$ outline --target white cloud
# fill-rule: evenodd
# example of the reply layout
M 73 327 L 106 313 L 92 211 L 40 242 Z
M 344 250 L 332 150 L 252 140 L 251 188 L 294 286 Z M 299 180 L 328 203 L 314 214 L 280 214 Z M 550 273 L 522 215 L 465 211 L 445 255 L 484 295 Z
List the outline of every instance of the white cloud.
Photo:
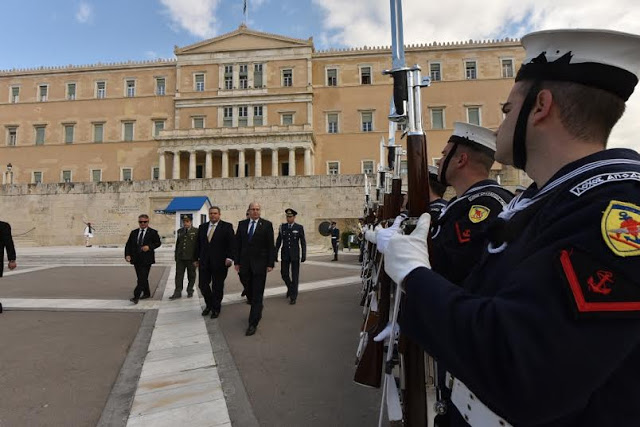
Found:
M 93 15 L 93 11 L 91 6 L 88 3 L 82 2 L 79 6 L 75 16 L 76 20 L 81 23 L 87 23 L 91 21 Z
M 578 3 L 574 0 L 487 0 L 480 2 L 476 0 L 460 0 L 439 3 L 436 8 L 433 3 L 422 0 L 404 0 L 403 5 L 405 44 L 450 41 L 463 41 L 471 39 L 490 39 L 508 37 L 519 37 L 530 31 L 555 28 L 602 28 L 640 34 L 640 11 L 635 0 L 615 0 L 607 2 L 600 0 L 583 0 Z M 323 27 L 329 45 L 365 46 L 391 45 L 389 0 L 312 0 L 324 13 Z M 636 135 L 640 135 L 640 121 L 631 118 L 640 116 L 640 86 L 627 104 L 627 112 L 615 129 L 610 140 L 612 146 L 623 146 L 640 148 Z
M 160 0 L 162 5 L 166 6 L 166 13 L 171 17 L 172 21 L 171 28 L 175 31 L 181 29 L 185 30 L 197 37 L 204 38 L 209 38 L 214 36 L 217 31 L 217 21 L 215 16 L 215 12 L 221 0 Z

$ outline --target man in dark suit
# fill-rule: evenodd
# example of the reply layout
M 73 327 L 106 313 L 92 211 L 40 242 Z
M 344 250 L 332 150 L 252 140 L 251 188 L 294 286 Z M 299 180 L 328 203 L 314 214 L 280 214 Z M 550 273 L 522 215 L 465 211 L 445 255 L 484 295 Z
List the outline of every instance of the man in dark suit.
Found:
M 294 222 L 298 213 L 294 210 L 290 208 L 285 210 L 286 218 L 286 223 L 281 224 L 276 242 L 276 255 L 282 244 L 281 261 L 281 276 L 287 287 L 287 292 L 286 296 L 290 299 L 290 304 L 295 304 L 298 296 L 299 273 L 300 263 L 306 261 L 306 243 L 303 226 Z
M 232 264 L 234 255 L 234 232 L 232 224 L 221 220 L 221 212 L 219 206 L 212 206 L 209 210 L 209 217 L 210 221 L 200 225 L 195 248 L 196 257 L 199 268 L 199 287 L 206 304 L 206 306 L 201 315 L 205 316 L 211 313 L 211 318 L 217 318 L 220 313 L 224 287 L 224 281 L 227 277 L 228 269 Z
M 134 265 L 137 277 L 137 285 L 134 290 L 134 297 L 129 300 L 135 304 L 137 304 L 139 300 L 149 298 L 151 294 L 148 279 L 151 265 L 155 263 L 155 249 L 161 246 L 160 238 L 156 230 L 149 227 L 149 216 L 145 214 L 141 214 L 138 218 L 139 228 L 132 230 L 125 246 L 125 260 Z
M 247 336 L 254 335 L 262 315 L 263 303 L 263 298 L 267 273 L 273 270 L 275 259 L 274 235 L 272 223 L 261 218 L 261 205 L 253 201 L 249 206 L 249 218 L 239 222 L 236 237 L 236 254 L 234 258 L 236 271 L 240 273 L 241 281 L 246 285 L 246 293 L 251 306 L 248 329 L 246 331 Z
M 5 222 L 0 221 L 0 251 L 2 258 L 0 265 L 0 277 L 4 276 L 3 275 L 4 253 L 6 249 L 8 261 L 8 267 L 11 271 L 17 267 L 16 260 L 16 254 L 14 245 L 11 233 L 11 228 L 9 224 Z M 2 304 L 0 304 L 0 314 L 3 311 Z

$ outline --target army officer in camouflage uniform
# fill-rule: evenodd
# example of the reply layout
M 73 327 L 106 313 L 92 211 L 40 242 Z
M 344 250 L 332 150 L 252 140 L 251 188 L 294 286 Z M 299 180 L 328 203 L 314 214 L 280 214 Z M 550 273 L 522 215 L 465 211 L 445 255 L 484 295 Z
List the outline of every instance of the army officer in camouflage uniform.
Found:
M 306 243 L 303 226 L 294 222 L 298 212 L 289 208 L 285 210 L 286 218 L 286 223 L 280 224 L 279 233 L 276 242 L 276 255 L 282 244 L 281 261 L 281 276 L 287 287 L 287 297 L 290 298 L 290 304 L 295 304 L 297 299 L 298 291 L 300 262 L 304 262 L 306 258 Z
M 198 229 L 192 226 L 192 221 L 190 217 L 186 215 L 182 217 L 183 227 L 177 230 L 177 238 L 175 246 L 175 258 L 176 264 L 175 287 L 174 293 L 169 299 L 173 300 L 181 297 L 183 286 L 183 281 L 185 269 L 187 270 L 188 281 L 187 290 L 187 296 L 192 298 L 196 276 L 196 267 L 194 263 L 197 260 L 195 248 L 198 234 Z

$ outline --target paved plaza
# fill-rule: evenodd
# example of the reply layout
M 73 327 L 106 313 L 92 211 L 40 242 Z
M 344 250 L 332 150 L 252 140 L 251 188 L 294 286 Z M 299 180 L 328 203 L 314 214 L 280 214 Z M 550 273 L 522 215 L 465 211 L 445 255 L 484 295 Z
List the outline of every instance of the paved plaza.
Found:
M 332 255 L 315 249 L 302 266 L 300 292 L 297 305 L 288 305 L 278 265 L 268 276 L 263 317 L 255 336 L 245 337 L 249 308 L 240 295 L 241 285 L 233 268 L 229 270 L 221 315 L 217 320 L 201 316 L 203 301 L 197 292 L 194 297 L 168 301 L 174 289 L 173 250 L 169 247 L 160 248 L 150 275 L 152 297 L 135 305 L 129 302 L 135 282 L 134 268 L 123 261 L 123 249 L 94 247 L 18 248 L 18 268 L 0 279 L 0 299 L 6 311 L 0 315 L 0 340 L 3 350 L 0 354 L 0 427 L 27 426 L 214 426 L 354 426 L 377 425 L 380 391 L 353 384 L 353 365 L 362 313 L 359 303 L 359 268 L 356 252 L 341 254 L 339 262 L 331 262 Z

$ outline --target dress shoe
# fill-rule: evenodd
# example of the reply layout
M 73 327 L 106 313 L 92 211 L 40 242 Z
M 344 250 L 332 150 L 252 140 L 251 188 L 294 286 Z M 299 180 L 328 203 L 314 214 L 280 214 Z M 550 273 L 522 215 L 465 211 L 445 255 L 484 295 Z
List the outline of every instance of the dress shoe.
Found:
M 294 305 L 296 304 L 296 300 L 295 298 L 291 298 L 289 303 L 290 305 Z
M 202 312 L 202 316 L 207 316 L 210 312 L 211 314 L 211 309 L 207 307 L 208 308 L 205 308 Z
M 174 293 L 173 295 L 169 297 L 169 300 L 173 300 L 176 299 L 181 298 L 181 294 L 179 293 Z
M 248 336 L 254 335 L 256 332 L 256 326 L 252 325 L 250 325 L 247 329 L 245 335 Z
M 193 296 L 193 292 L 188 292 L 187 296 L 188 298 L 192 298 Z
M 246 296 L 246 292 L 244 289 L 241 293 L 241 297 L 244 296 Z
M 151 297 L 151 295 L 143 295 L 138 299 L 142 300 L 147 299 Z
M 220 311 L 214 310 L 212 310 L 211 314 L 211 318 L 214 319 L 219 317 L 220 313 Z
M 134 297 L 135 298 L 132 298 L 128 301 L 130 301 L 135 304 L 138 304 L 139 299 Z

